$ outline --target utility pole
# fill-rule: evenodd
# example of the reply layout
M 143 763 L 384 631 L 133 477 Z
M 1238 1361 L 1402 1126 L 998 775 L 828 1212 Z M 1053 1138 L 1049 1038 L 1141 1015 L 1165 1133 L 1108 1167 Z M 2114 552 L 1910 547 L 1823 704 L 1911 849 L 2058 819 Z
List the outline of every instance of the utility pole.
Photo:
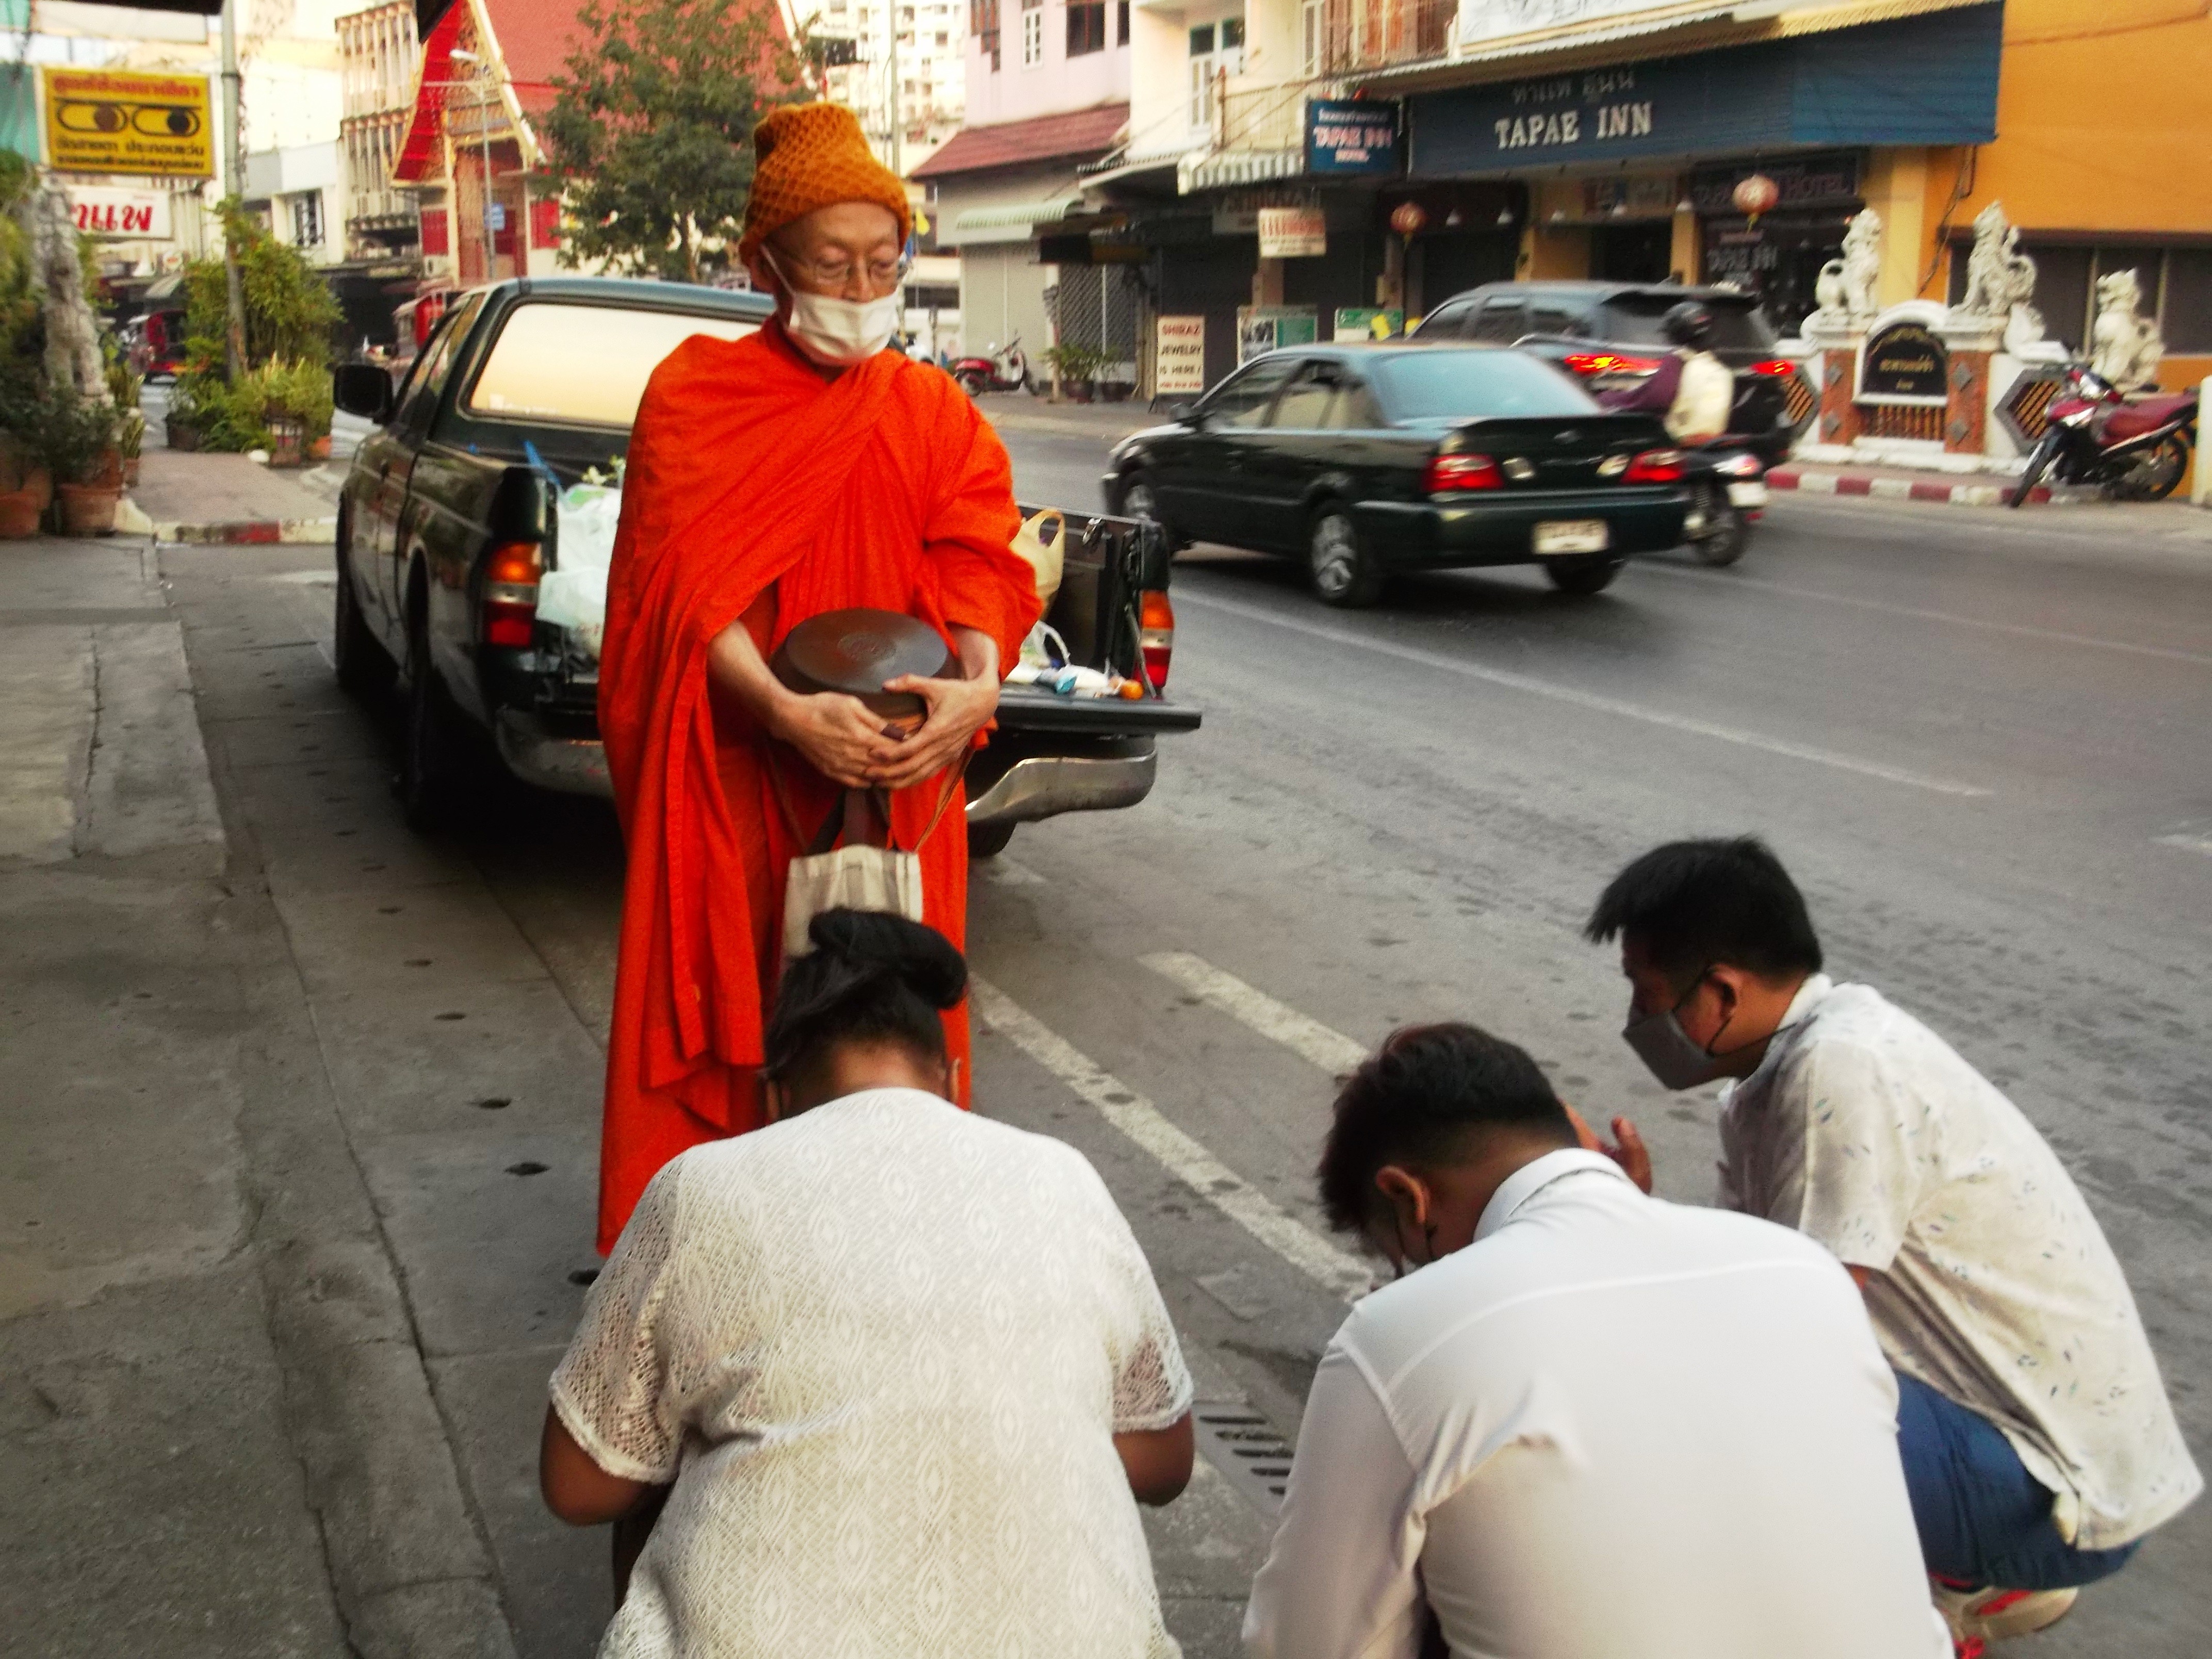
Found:
M 475 94 L 480 133 L 483 166 L 483 279 L 487 283 L 495 280 L 495 245 L 493 219 L 493 160 L 490 109 L 494 89 L 491 79 L 491 66 L 478 53 L 464 48 L 454 48 L 448 56 L 475 65 L 470 85 Z
M 221 15 L 222 74 L 226 132 L 226 167 L 228 178 L 225 199 L 242 203 L 245 178 L 245 151 L 241 125 L 240 76 L 237 56 L 234 12 L 240 0 L 224 0 Z M 227 217 L 223 228 L 227 306 L 226 367 L 228 378 L 234 384 L 245 368 L 245 305 L 237 253 Z
M 890 32 L 890 103 L 891 119 L 890 148 L 890 169 L 894 175 L 903 179 L 902 158 L 903 118 L 901 94 L 899 50 L 899 0 L 886 0 Z

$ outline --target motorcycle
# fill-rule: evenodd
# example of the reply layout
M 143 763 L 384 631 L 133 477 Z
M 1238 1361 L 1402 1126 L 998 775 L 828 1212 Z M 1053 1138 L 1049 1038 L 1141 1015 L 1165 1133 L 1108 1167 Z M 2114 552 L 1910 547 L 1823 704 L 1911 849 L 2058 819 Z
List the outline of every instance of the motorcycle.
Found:
M 2084 364 L 2067 367 L 2062 388 L 2045 408 L 2046 425 L 2008 501 L 2011 508 L 2021 506 L 2048 472 L 2057 483 L 2100 486 L 2110 500 L 2157 501 L 2171 494 L 2187 469 L 2197 411 L 2196 391 L 2130 399 Z
M 1698 560 L 1709 567 L 1733 565 L 1748 547 L 1753 526 L 1762 516 L 1767 501 L 1766 468 L 1759 456 L 1740 441 L 1723 437 L 1700 446 L 1684 447 L 1683 474 L 1692 492 L 1692 504 L 1684 521 L 1684 536 Z
M 951 371 L 955 380 L 971 398 L 987 392 L 1036 391 L 1028 362 L 1017 335 L 1005 348 L 994 350 L 991 355 L 966 356 L 956 360 Z

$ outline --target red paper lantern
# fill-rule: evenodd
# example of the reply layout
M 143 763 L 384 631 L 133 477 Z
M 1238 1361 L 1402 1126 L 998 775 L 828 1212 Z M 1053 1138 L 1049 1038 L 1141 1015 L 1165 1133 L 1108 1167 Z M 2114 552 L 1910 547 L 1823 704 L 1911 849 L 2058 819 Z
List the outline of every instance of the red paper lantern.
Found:
M 1772 178 L 1761 173 L 1755 173 L 1740 180 L 1733 189 L 1731 200 L 1738 210 L 1754 220 L 1777 205 L 1780 198 L 1779 185 Z
M 1418 202 L 1408 200 L 1399 204 L 1391 213 L 1389 222 L 1391 228 L 1402 236 L 1410 237 L 1419 233 L 1426 225 L 1428 215 Z

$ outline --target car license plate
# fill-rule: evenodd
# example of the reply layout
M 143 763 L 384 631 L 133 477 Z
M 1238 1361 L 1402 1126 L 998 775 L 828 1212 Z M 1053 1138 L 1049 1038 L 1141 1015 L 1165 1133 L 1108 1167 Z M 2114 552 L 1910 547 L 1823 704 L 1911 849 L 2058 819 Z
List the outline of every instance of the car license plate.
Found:
M 1609 528 L 1604 520 L 1539 521 L 1534 531 L 1534 551 L 1540 556 L 1580 554 L 1603 551 L 1609 546 Z
M 1731 482 L 1728 486 L 1729 500 L 1734 506 L 1740 508 L 1764 507 L 1768 501 L 1767 487 L 1762 481 Z

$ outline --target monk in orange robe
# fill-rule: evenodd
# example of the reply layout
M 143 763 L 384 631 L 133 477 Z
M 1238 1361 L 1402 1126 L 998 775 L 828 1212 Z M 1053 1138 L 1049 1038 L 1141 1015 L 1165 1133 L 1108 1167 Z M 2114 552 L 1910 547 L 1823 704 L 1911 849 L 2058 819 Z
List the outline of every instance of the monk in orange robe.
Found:
M 1006 449 L 949 377 L 884 347 L 896 322 L 909 224 L 904 187 L 872 157 L 851 112 L 822 102 L 777 110 L 755 132 L 758 168 L 739 252 L 760 287 L 778 295 L 775 320 L 737 343 L 694 336 L 653 373 L 634 426 L 609 588 L 599 714 L 629 854 L 603 1127 L 598 1248 L 611 1249 L 651 1176 L 686 1147 L 758 1127 L 763 1016 L 778 980 L 785 872 L 848 788 L 886 790 L 896 844 L 920 849 L 927 922 L 963 945 L 968 848 L 957 769 L 994 718 L 1001 678 L 1040 611 L 1032 568 L 1010 547 L 1018 525 Z M 890 681 L 926 701 L 922 724 L 902 737 L 853 696 L 793 693 L 766 666 L 778 643 L 802 620 L 848 606 L 897 611 L 936 628 L 957 654 L 962 678 Z M 969 1047 L 965 1006 L 947 1017 L 948 1048 L 964 1105 Z

